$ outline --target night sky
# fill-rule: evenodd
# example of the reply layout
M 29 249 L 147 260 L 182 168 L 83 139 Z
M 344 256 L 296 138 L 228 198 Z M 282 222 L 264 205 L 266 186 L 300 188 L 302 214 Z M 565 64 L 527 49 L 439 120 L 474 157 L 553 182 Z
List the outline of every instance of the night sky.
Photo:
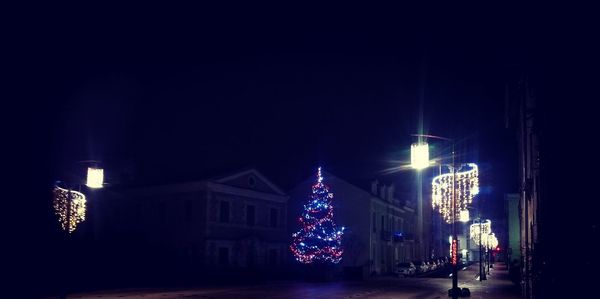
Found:
M 105 168 L 108 185 L 147 185 L 209 178 L 254 166 L 286 190 L 312 174 L 319 164 L 330 172 L 368 189 L 368 180 L 375 178 L 409 188 L 413 182 L 410 170 L 386 175 L 386 170 L 408 164 L 410 144 L 415 141 L 409 134 L 418 133 L 420 100 L 423 106 L 424 133 L 456 138 L 461 162 L 477 162 L 481 166 L 483 191 L 495 206 L 492 211 L 501 211 L 503 194 L 516 191 L 517 168 L 515 134 L 504 127 L 504 83 L 510 73 L 522 68 L 529 49 L 518 26 L 498 15 L 459 20 L 433 12 L 428 21 L 409 14 L 380 19 L 377 12 L 316 13 L 309 19 L 300 11 L 258 17 L 241 9 L 224 16 L 210 11 L 223 11 L 217 8 L 200 8 L 186 12 L 187 17 L 168 11 L 131 15 L 128 9 L 119 10 L 108 23 L 101 10 L 54 20 L 51 26 L 36 26 L 42 52 L 31 49 L 39 83 L 36 96 L 43 98 L 52 117 L 44 113 L 37 125 L 43 129 L 49 151 L 43 154 L 50 171 L 48 184 L 57 179 L 83 177 L 82 160 L 100 160 Z M 483 26 L 471 26 L 475 20 Z
M 123 24 L 117 23 L 80 28 L 72 27 L 51 40 L 57 47 L 49 67 L 51 91 L 47 95 L 55 99 L 57 117 L 52 128 L 53 144 L 51 156 L 57 170 L 77 160 L 97 159 L 104 163 L 107 173 L 118 184 L 129 178 L 139 182 L 156 183 L 210 177 L 245 167 L 256 167 L 286 189 L 313 172 L 318 163 L 343 177 L 356 178 L 371 177 L 403 160 L 408 161 L 407 149 L 412 141 L 410 134 L 418 132 L 420 84 L 425 83 L 424 102 L 424 126 L 428 133 L 464 140 L 471 158 L 494 167 L 493 160 L 503 159 L 514 146 L 506 143 L 513 140 L 503 130 L 503 76 L 516 50 L 492 33 L 458 24 L 456 29 L 432 28 L 426 24 L 414 24 L 413 28 L 406 28 L 399 23 L 358 23 L 351 26 L 313 23 L 301 24 L 281 18 L 290 27 L 276 26 L 271 21 L 245 26 L 245 17 L 231 21 L 199 18 L 193 22 L 181 22 L 169 15 L 163 22 Z
M 547 20 L 566 20 L 549 14 L 539 17 L 531 6 L 485 8 L 477 13 L 453 7 L 436 8 L 321 6 L 232 6 L 163 8 L 126 5 L 117 8 L 87 7 L 35 7 L 9 25 L 9 36 L 14 39 L 9 83 L 16 91 L 6 111 L 17 111 L 6 126 L 14 141 L 8 149 L 25 157 L 8 161 L 18 165 L 10 174 L 27 187 L 27 180 L 38 182 L 27 205 L 36 220 L 23 225 L 41 239 L 50 240 L 46 226 L 55 221 L 47 209 L 51 201 L 48 191 L 55 179 L 77 176 L 78 160 L 102 160 L 109 185 L 155 184 L 208 178 L 253 166 L 286 190 L 313 173 L 318 165 L 354 183 L 381 177 L 390 181 L 402 179 L 402 172 L 385 176 L 385 170 L 409 161 L 410 134 L 418 133 L 420 93 L 423 89 L 424 133 L 457 138 L 462 160 L 481 164 L 481 182 L 491 210 L 500 211 L 504 193 L 519 191 L 515 131 L 504 127 L 504 86 L 506 79 L 524 69 L 536 77 L 542 100 L 546 96 L 545 136 L 574 136 L 582 133 L 562 127 L 552 117 L 559 115 L 565 124 L 576 119 L 566 117 L 570 112 L 591 113 L 584 102 L 590 98 L 579 87 L 593 85 L 594 80 L 571 66 L 587 67 L 590 61 L 581 58 L 583 53 L 594 53 L 591 47 L 574 42 L 586 34 Z M 563 153 L 547 145 L 546 159 L 555 159 Z M 565 105 L 565 100 L 579 100 L 582 105 Z M 563 82 L 579 88 L 562 87 Z M 559 87 L 559 92 L 551 91 L 549 87 Z M 555 104 L 550 99 L 563 99 Z M 577 92 L 586 97 L 574 97 Z

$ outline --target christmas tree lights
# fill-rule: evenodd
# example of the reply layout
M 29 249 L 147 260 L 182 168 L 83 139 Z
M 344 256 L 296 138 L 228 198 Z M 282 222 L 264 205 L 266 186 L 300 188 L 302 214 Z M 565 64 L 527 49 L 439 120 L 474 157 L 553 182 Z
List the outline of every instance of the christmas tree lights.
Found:
M 318 263 L 340 263 L 343 252 L 341 245 L 341 240 L 344 228 L 338 230 L 333 220 L 333 206 L 331 202 L 333 198 L 333 193 L 329 192 L 329 187 L 323 183 L 323 178 L 320 166 L 318 170 L 316 183 L 312 185 L 312 193 L 308 203 L 304 205 L 304 210 L 302 214 L 298 219 L 301 226 L 300 230 L 292 235 L 294 239 L 290 247 L 290 249 L 298 261 L 305 264 Z
M 461 212 L 464 214 L 469 204 L 471 204 L 474 196 L 479 193 L 478 166 L 473 163 L 469 163 L 457 170 L 455 175 L 451 172 L 434 177 L 432 181 L 432 204 L 433 208 L 438 208 L 441 214 L 447 223 L 452 223 L 453 219 L 452 213 L 453 209 L 452 202 L 455 191 L 456 193 L 456 208 L 454 217 L 460 220 Z M 454 177 L 456 177 L 456 185 L 454 182 Z M 463 170 L 465 166 L 469 169 Z
M 65 230 L 69 233 L 71 233 L 75 230 L 77 225 L 85 220 L 86 208 L 86 198 L 83 193 L 62 188 L 55 186 L 54 193 L 54 199 L 53 206 L 55 210 L 55 213 L 58 217 L 59 222 L 63 230 Z

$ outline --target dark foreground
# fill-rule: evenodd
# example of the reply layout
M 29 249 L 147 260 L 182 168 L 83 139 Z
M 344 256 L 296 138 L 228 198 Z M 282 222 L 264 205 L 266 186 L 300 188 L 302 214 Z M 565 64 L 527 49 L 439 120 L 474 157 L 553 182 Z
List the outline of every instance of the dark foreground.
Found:
M 75 294 L 69 296 L 68 298 L 202 298 L 208 299 L 227 298 L 283 298 L 287 299 L 300 298 L 447 298 L 447 290 L 452 282 L 450 278 L 436 278 L 426 277 L 404 278 L 384 277 L 361 282 L 304 283 L 295 282 L 264 284 L 253 286 L 205 287 L 201 288 L 175 289 L 127 289 Z M 459 286 L 471 288 L 471 298 L 520 298 L 519 289 L 509 279 L 508 272 L 503 264 L 497 263 L 486 281 L 478 282 L 478 265 L 473 265 L 459 272 Z

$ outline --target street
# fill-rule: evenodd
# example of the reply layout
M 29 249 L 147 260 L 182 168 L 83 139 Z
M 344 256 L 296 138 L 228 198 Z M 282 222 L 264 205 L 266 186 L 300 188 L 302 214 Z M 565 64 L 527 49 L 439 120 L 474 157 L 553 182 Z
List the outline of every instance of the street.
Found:
M 77 294 L 68 297 L 70 298 L 203 298 L 207 299 L 230 298 L 283 298 L 287 299 L 300 298 L 447 298 L 447 291 L 452 281 L 448 278 L 417 277 L 411 278 L 380 277 L 374 279 L 358 282 L 311 283 L 297 282 L 275 283 L 267 285 L 263 285 L 236 287 L 209 287 L 186 289 L 133 289 Z M 478 266 L 474 264 L 459 272 L 459 286 L 471 289 L 471 298 L 520 298 L 519 289 L 508 278 L 508 272 L 503 264 L 497 263 L 486 281 L 480 282 L 476 280 L 478 273 Z

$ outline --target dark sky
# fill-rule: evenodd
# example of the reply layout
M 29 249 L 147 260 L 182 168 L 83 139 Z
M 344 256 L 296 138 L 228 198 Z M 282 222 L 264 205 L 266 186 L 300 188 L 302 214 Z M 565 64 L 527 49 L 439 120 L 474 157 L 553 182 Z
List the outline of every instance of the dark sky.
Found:
M 83 175 L 77 161 L 93 159 L 102 161 L 109 184 L 158 183 L 206 178 L 246 167 L 256 167 L 286 190 L 313 173 L 318 164 L 349 181 L 363 182 L 378 176 L 393 182 L 402 178 L 382 175 L 383 171 L 409 161 L 410 134 L 418 132 L 420 92 L 424 89 L 423 118 L 426 133 L 457 138 L 463 161 L 480 163 L 483 183 L 498 201 L 504 192 L 515 192 L 516 164 L 513 132 L 504 128 L 504 83 L 508 73 L 530 62 L 537 36 L 526 38 L 537 28 L 527 8 L 506 7 L 474 14 L 455 10 L 399 7 L 284 7 L 233 6 L 175 8 L 126 6 L 115 9 L 96 7 L 38 7 L 13 24 L 21 64 L 13 74 L 19 81 L 21 103 L 32 121 L 21 123 L 35 134 L 17 136 L 40 150 L 32 167 L 48 166 L 47 184 L 60 177 Z
M 334 7 L 312 12 L 288 7 L 282 10 L 253 8 L 196 7 L 185 11 L 155 10 L 144 12 L 131 6 L 115 11 L 87 8 L 86 13 L 49 15 L 42 12 L 36 22 L 23 25 L 33 27 L 34 44 L 26 50 L 36 84 L 33 97 L 42 99 L 43 107 L 37 110 L 36 130 L 43 130 L 44 148 L 50 147 L 41 157 L 50 170 L 49 179 L 83 177 L 83 167 L 75 161 L 94 159 L 102 161 L 109 184 L 151 184 L 207 178 L 254 166 L 286 190 L 313 173 L 318 165 L 365 188 L 374 177 L 409 188 L 413 185 L 410 170 L 385 176 L 384 171 L 409 161 L 410 134 L 418 132 L 420 93 L 424 83 L 423 118 L 426 133 L 457 138 L 463 162 L 478 162 L 481 167 L 483 187 L 495 211 L 501 212 L 503 193 L 516 191 L 515 139 L 512 131 L 504 129 L 504 81 L 508 73 L 525 61 L 530 49 L 523 39 L 524 18 L 518 10 L 509 21 L 500 12 L 463 18 L 438 11 L 421 10 L 415 15 L 401 8 L 337 11 Z
M 318 164 L 344 177 L 360 179 L 370 178 L 395 165 L 394 161 L 409 159 L 407 149 L 412 141 L 410 134 L 418 130 L 420 84 L 425 82 L 424 123 L 428 133 L 463 139 L 472 158 L 495 169 L 513 146 L 505 142 L 513 140 L 503 130 L 503 75 L 509 65 L 516 62 L 527 50 L 514 43 L 519 37 L 510 22 L 475 17 L 491 26 L 477 27 L 466 21 L 455 20 L 449 27 L 434 14 L 427 21 L 405 13 L 389 19 L 380 19 L 380 13 L 317 13 L 310 18 L 290 7 L 284 14 L 235 11 L 223 17 L 221 8 L 213 15 L 208 8 L 196 8 L 184 16 L 170 11 L 131 15 L 124 10 L 111 20 L 97 10 L 74 18 L 77 26 L 69 18 L 41 31 L 48 48 L 44 58 L 46 83 L 50 88 L 45 96 L 52 100 L 57 117 L 53 119 L 51 160 L 58 171 L 78 160 L 95 159 L 102 161 L 114 182 L 123 182 L 122 174 L 129 173 L 138 181 L 150 183 L 204 178 L 244 167 L 257 167 L 286 189 L 311 173 Z

